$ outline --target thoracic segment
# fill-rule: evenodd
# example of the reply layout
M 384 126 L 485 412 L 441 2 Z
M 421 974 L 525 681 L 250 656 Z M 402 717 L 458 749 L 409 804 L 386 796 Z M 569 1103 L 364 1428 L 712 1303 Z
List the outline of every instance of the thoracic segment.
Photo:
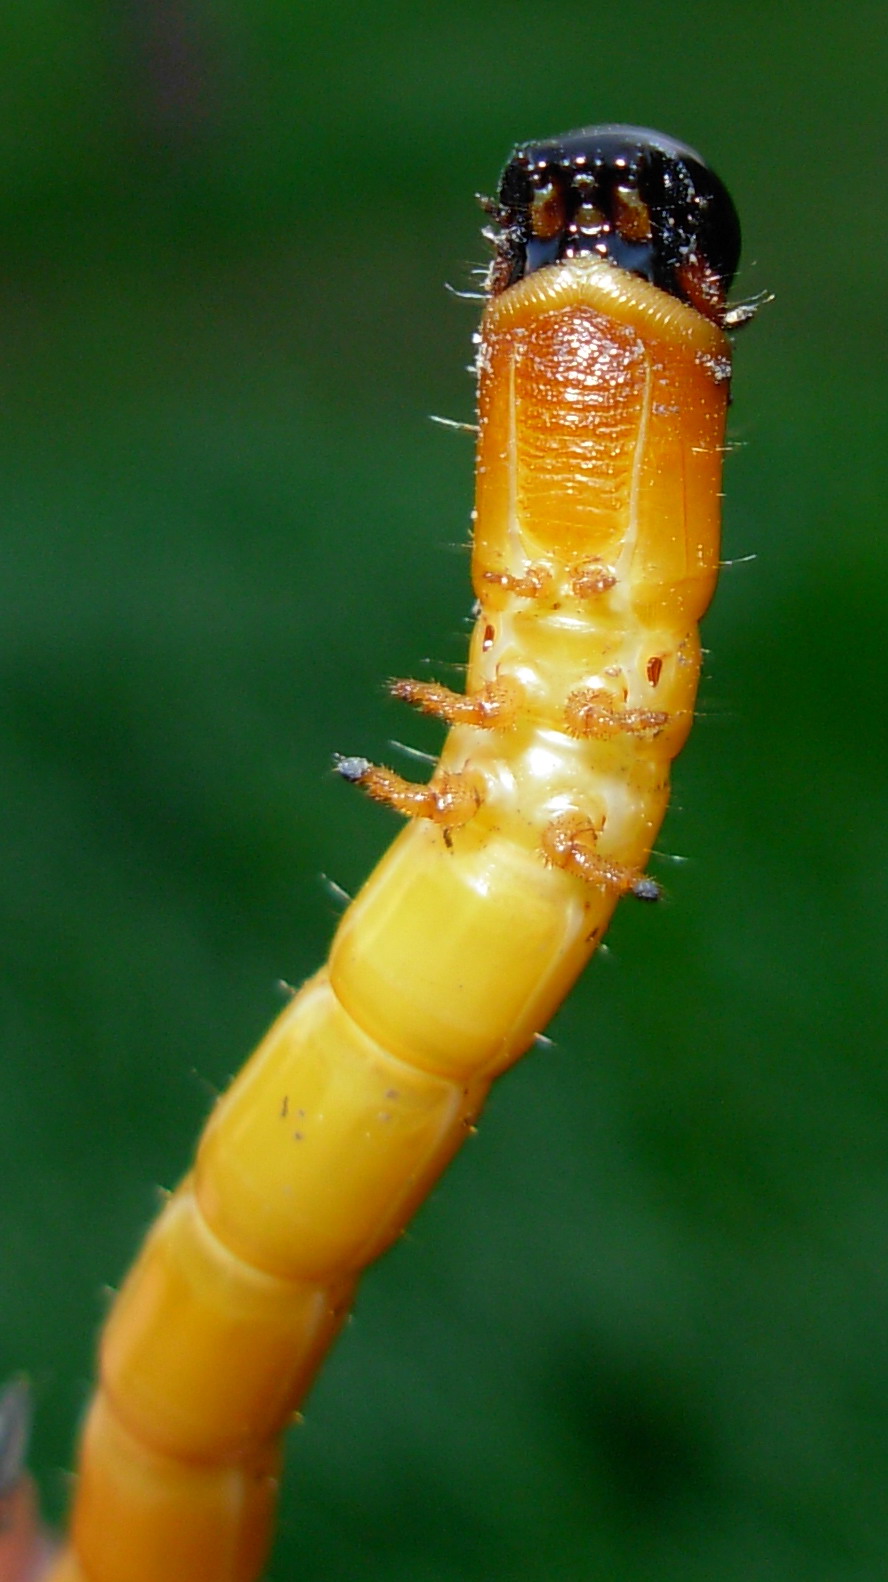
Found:
M 441 828 L 448 848 L 452 849 L 454 832 L 465 827 L 478 814 L 493 787 L 501 787 L 509 780 L 505 747 L 483 754 L 488 772 L 483 776 L 472 769 L 469 755 L 464 771 L 437 771 L 428 784 L 418 784 L 360 757 L 335 757 L 335 766 L 342 777 L 362 787 L 371 797 L 407 817 L 426 820 Z M 606 817 L 596 825 L 588 814 L 573 812 L 542 823 L 539 851 L 544 860 L 617 897 L 630 894 L 650 901 L 659 897 L 659 887 L 635 868 L 596 850 Z M 516 681 L 488 682 L 475 694 L 460 695 L 437 683 L 401 680 L 391 683 L 390 694 L 452 724 L 482 731 L 514 729 L 523 704 L 527 721 L 531 713 Z M 605 741 L 624 735 L 629 737 L 656 736 L 670 719 L 666 712 L 620 706 L 606 692 L 580 688 L 570 694 L 565 705 L 563 726 L 570 738 Z M 552 727 L 545 733 L 553 740 L 557 732 Z

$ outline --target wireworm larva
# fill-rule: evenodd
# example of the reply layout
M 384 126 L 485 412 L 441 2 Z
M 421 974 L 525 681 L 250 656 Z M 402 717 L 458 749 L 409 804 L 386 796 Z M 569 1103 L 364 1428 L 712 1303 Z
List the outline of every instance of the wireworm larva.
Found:
M 739 225 L 728 193 L 696 153 L 669 138 L 633 127 L 605 126 L 517 148 L 487 209 L 494 252 L 477 349 L 478 426 L 473 576 L 477 613 L 464 696 L 434 682 L 396 681 L 393 693 L 450 725 L 439 763 L 425 786 L 355 756 L 338 758 L 338 770 L 409 820 L 341 921 L 327 965 L 298 992 L 211 1114 L 191 1171 L 165 1206 L 111 1310 L 100 1344 L 100 1381 L 83 1429 L 70 1539 L 50 1573 L 53 1582 L 252 1582 L 263 1570 L 272 1528 L 283 1433 L 350 1306 L 360 1271 L 398 1236 L 476 1120 L 493 1079 L 513 1063 L 542 1031 L 600 940 L 622 894 L 655 901 L 660 890 L 644 870 L 667 804 L 670 765 L 690 730 L 701 661 L 697 627 L 718 576 L 721 471 L 731 363 L 727 333 L 751 313 L 725 304 L 739 256 Z

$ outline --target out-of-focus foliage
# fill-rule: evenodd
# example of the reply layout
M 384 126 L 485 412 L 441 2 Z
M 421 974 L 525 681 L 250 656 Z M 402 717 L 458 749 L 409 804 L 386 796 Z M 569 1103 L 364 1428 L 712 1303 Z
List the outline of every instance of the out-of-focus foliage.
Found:
M 490 188 L 512 141 L 611 118 L 659 126 L 701 147 L 734 191 L 747 238 L 739 295 L 772 289 L 777 299 L 740 338 L 727 486 L 726 573 L 706 630 L 708 673 L 663 845 L 690 861 L 657 864 L 670 904 L 621 912 L 610 944 L 554 1028 L 555 1048 L 532 1056 L 495 1094 L 477 1137 L 398 1249 L 373 1274 L 292 1446 L 272 1580 L 726 1582 L 882 1582 L 888 1561 L 888 1111 L 885 1074 L 884 533 L 884 12 L 878 5 L 535 2 L 297 6 L 292 0 L 131 0 L 113 7 L 17 0 L 0 18 L 0 387 L 3 1051 L 0 1073 L 0 1365 L 36 1380 L 38 1472 L 57 1513 L 108 1281 L 118 1280 L 157 1196 L 184 1168 L 202 1116 L 278 1006 L 277 978 L 299 981 L 323 956 L 336 911 L 318 875 L 355 887 L 390 834 L 391 821 L 327 774 L 333 748 L 392 759 L 391 736 L 432 748 L 437 733 L 387 704 L 378 685 L 389 674 L 448 675 L 464 653 L 471 445 L 426 423 L 428 411 L 469 418 L 472 307 L 447 296 L 484 258 L 472 193 Z

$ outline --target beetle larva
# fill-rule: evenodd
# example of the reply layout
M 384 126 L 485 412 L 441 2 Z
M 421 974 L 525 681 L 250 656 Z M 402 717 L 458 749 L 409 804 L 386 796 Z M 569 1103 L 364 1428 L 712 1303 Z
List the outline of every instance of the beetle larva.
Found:
M 701 657 L 697 626 L 716 584 L 723 436 L 731 365 L 726 332 L 745 316 L 725 307 L 739 252 L 739 226 L 727 191 L 693 151 L 653 132 L 611 125 L 517 148 L 488 209 L 495 252 L 477 350 L 479 423 L 473 576 L 478 608 L 464 696 L 435 683 L 395 682 L 394 693 L 451 726 L 430 784 L 417 787 L 359 757 L 338 759 L 340 772 L 407 816 L 408 822 L 340 923 L 327 965 L 299 991 L 211 1115 L 190 1173 L 163 1209 L 117 1299 L 100 1340 L 100 1385 L 84 1423 L 70 1543 L 51 1572 L 53 1582 L 246 1582 L 261 1574 L 272 1528 L 282 1435 L 350 1306 L 359 1272 L 398 1236 L 475 1121 L 494 1077 L 516 1061 L 546 1025 L 602 936 L 620 895 L 658 896 L 644 869 L 667 804 L 669 767 L 691 727 Z

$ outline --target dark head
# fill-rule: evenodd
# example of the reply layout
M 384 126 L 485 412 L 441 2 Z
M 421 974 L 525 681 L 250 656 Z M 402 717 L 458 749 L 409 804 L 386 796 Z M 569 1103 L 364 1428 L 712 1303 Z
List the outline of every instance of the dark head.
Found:
M 681 299 L 718 324 L 725 322 L 725 303 L 740 257 L 740 228 L 734 205 L 725 187 L 694 150 L 658 132 L 630 126 L 608 125 L 582 129 L 557 138 L 518 146 L 502 175 L 497 199 L 486 204 L 499 229 L 489 233 L 497 251 L 488 282 L 493 295 L 543 266 L 584 255 L 606 259 Z

